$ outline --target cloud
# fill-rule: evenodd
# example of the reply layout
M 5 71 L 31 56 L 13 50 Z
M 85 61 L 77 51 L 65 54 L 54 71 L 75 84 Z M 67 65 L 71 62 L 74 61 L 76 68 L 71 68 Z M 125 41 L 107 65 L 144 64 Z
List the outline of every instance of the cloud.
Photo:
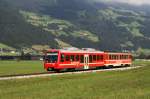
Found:
M 142 5 L 146 4 L 150 5 L 150 0 L 95 0 L 98 1 L 113 2 L 117 2 L 130 4 L 135 5 Z

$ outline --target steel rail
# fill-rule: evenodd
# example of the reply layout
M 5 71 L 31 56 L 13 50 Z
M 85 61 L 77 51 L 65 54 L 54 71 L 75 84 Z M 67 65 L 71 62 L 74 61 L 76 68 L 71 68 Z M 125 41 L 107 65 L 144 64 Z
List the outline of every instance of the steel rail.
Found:
M 6 80 L 19 79 L 28 78 L 43 77 L 51 76 L 58 75 L 70 74 L 74 74 L 89 73 L 96 72 L 111 71 L 121 71 L 133 69 L 142 67 L 144 66 L 129 66 L 131 67 L 127 67 L 115 68 L 105 69 L 91 70 L 81 71 L 67 72 L 58 73 L 54 72 L 49 72 L 37 73 L 23 74 L 12 75 L 8 75 L 0 76 L 0 80 Z

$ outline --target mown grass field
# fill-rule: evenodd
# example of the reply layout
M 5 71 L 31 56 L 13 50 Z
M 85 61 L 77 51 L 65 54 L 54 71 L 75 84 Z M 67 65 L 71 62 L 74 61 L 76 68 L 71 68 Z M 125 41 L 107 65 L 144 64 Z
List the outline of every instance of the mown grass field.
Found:
M 44 77 L 38 78 L 26 79 L 12 80 L 0 81 L 0 99 L 150 99 L 150 62 L 146 61 L 142 62 L 143 61 L 138 61 L 134 63 L 137 65 L 141 64 L 143 65 L 144 64 L 146 66 L 137 69 L 124 71 L 111 71 L 107 72 L 87 73 L 83 74 L 65 75 L 58 76 Z
M 45 71 L 43 67 L 43 62 L 41 61 L 18 61 L 20 62 L 16 61 L 0 61 L 0 76 L 4 75 L 19 74 L 36 73 L 34 72 L 44 72 Z

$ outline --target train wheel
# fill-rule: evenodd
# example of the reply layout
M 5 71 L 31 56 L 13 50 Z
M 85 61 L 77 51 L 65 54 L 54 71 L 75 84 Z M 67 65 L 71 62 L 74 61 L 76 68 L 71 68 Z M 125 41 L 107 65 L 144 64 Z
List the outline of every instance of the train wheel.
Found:
M 66 72 L 68 70 L 66 69 L 57 69 L 54 71 L 61 73 L 62 72 Z
M 125 67 L 130 67 L 130 65 L 129 64 L 125 64 Z
M 96 69 L 102 69 L 103 67 L 104 66 L 100 66 L 96 67 Z
M 113 67 L 113 65 L 109 65 L 104 67 L 106 68 L 104 69 L 109 69 Z
M 62 72 L 62 71 L 63 70 L 59 69 L 54 70 L 59 73 Z
M 47 68 L 47 71 L 53 71 L 55 69 L 51 68 Z
M 71 72 L 75 71 L 75 68 L 68 68 L 67 71 Z

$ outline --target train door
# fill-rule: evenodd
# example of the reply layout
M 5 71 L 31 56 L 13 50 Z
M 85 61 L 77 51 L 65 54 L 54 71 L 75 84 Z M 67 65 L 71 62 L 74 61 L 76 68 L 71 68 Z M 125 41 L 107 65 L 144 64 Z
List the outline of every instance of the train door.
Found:
M 89 56 L 90 55 L 86 54 L 84 56 L 84 69 L 89 69 Z

